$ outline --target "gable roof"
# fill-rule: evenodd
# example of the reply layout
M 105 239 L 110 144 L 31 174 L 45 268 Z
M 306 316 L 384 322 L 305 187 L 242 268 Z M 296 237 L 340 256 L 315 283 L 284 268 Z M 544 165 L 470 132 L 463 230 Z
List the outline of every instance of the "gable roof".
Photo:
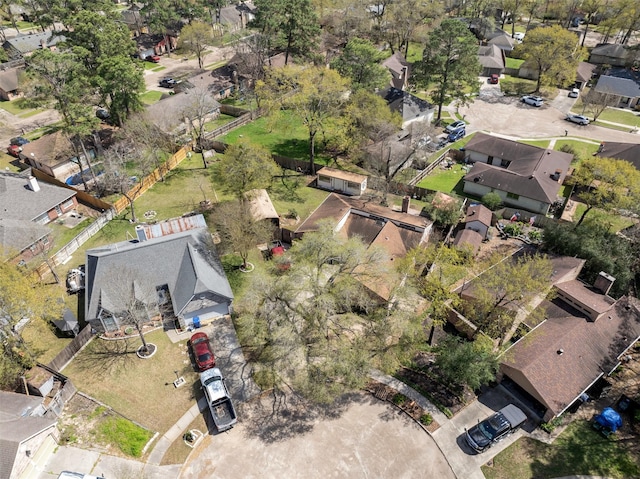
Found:
M 274 206 L 266 189 L 255 189 L 247 192 L 244 195 L 248 200 L 249 207 L 252 217 L 257 221 L 268 219 L 277 219 L 279 216 Z
M 478 47 L 478 59 L 480 64 L 485 68 L 496 68 L 505 69 L 505 63 L 502 51 L 496 44 L 490 44 L 485 46 L 482 45 Z
M 627 54 L 627 49 L 623 45 L 619 44 L 603 44 L 592 49 L 591 55 L 595 55 L 606 56 L 614 58 L 625 58 Z
M 156 298 L 149 297 L 155 293 L 156 287 L 167 285 L 175 314 L 180 314 L 195 295 L 211 292 L 220 297 L 221 301 L 233 299 L 233 294 L 212 242 L 211 236 L 206 228 L 198 228 L 140 242 L 126 242 L 107 245 L 87 251 L 86 294 L 86 318 L 95 319 L 102 308 L 114 312 L 121 312 L 126 298 L 119 298 L 110 281 L 110 275 L 130 269 L 142 273 L 140 277 L 135 279 L 133 288 L 143 302 L 154 302 Z
M 157 127 L 166 132 L 171 133 L 179 127 L 187 128 L 184 123 L 185 119 L 185 113 L 191 106 L 189 92 L 189 88 L 184 88 L 172 95 L 163 95 L 160 101 L 148 106 L 146 110 L 150 119 Z M 220 104 L 215 99 L 211 98 L 211 112 L 220 108 Z M 209 87 L 201 83 L 201 86 L 196 86 L 191 83 L 192 78 L 187 82 L 182 83 L 188 83 L 197 88 L 206 88 L 209 92 Z M 199 76 L 194 77 L 199 79 Z M 206 83 L 210 86 L 212 84 Z
M 0 246 L 4 251 L 4 253 L 19 253 L 23 251 L 46 236 L 52 231 L 46 226 L 35 223 L 31 221 L 0 218 Z
M 3 220 L 15 220 L 32 221 L 64 202 L 76 194 L 73 190 L 56 186 L 41 181 L 37 182 L 41 190 L 33 191 L 28 185 L 28 177 L 14 173 L 0 172 L 0 215 Z M 16 224 L 7 224 L 7 226 L 19 226 Z
M 54 34 L 50 31 L 42 32 L 18 35 L 12 38 L 8 38 L 5 43 L 5 47 L 9 46 L 14 48 L 23 55 L 45 47 L 51 47 L 66 40 L 65 36 L 58 34 Z
M 503 355 L 502 368 L 504 372 L 517 371 L 524 376 L 527 391 L 546 406 L 556 415 L 562 412 L 600 376 L 609 374 L 618 362 L 618 358 L 640 337 L 640 311 L 637 298 L 625 297 L 617 302 L 608 315 L 593 322 L 586 319 L 562 301 L 556 299 L 553 303 L 545 302 L 543 306 L 549 318 L 518 342 Z
M 490 40 L 488 42 L 489 45 L 495 45 L 504 50 L 512 51 L 514 47 L 516 42 L 510 35 L 504 33 L 494 37 Z
M 466 151 L 474 151 L 485 155 L 510 161 L 507 168 L 476 162 L 468 174 L 464 176 L 464 181 L 473 181 L 503 191 L 512 192 L 524 197 L 551 204 L 556 200 L 558 192 L 569 168 L 573 155 L 548 149 L 541 148 L 481 133 L 477 133 L 465 146 Z M 557 180 L 552 177 L 557 170 L 561 170 Z
M 586 82 L 591 79 L 594 71 L 596 67 L 596 65 L 586 62 L 579 62 L 577 70 L 577 80 L 582 82 Z
M 425 100 L 419 98 L 406 91 L 391 87 L 383 90 L 379 93 L 387 102 L 392 111 L 400 113 L 404 122 L 416 119 L 434 109 L 434 106 Z
M 0 89 L 6 92 L 10 92 L 14 91 L 18 89 L 18 77 L 19 71 L 22 71 L 22 69 L 15 68 L 11 68 L 0 72 Z
M 41 164 L 46 165 L 52 168 L 71 159 L 76 157 L 76 153 L 74 149 L 73 144 L 66 135 L 61 131 L 57 131 L 51 134 L 44 135 L 38 139 L 26 144 L 22 146 L 21 156 L 29 158 L 34 157 L 37 162 Z
M 603 93 L 610 93 L 612 94 L 631 98 L 640 97 L 640 84 L 637 82 L 628 78 L 623 78 L 607 75 L 601 75 L 594 90 Z
M 487 226 L 491 226 L 492 222 L 493 214 L 491 210 L 485 206 L 481 204 L 475 204 L 468 207 L 466 213 L 464 220 L 464 223 L 470 223 L 468 222 L 478 221 Z
M 411 65 L 399 51 L 398 51 L 382 62 L 382 66 L 386 67 L 390 72 L 392 76 L 391 83 L 392 87 L 399 89 L 403 89 L 405 85 L 406 81 L 410 74 Z
M 461 229 L 457 232 L 452 244 L 460 247 L 464 246 L 469 247 L 474 254 L 478 251 L 483 240 L 483 236 L 476 231 L 470 229 Z
M 600 152 L 595 154 L 602 157 L 613 158 L 630 162 L 640 171 L 640 144 L 634 143 L 607 142 L 605 148 Z

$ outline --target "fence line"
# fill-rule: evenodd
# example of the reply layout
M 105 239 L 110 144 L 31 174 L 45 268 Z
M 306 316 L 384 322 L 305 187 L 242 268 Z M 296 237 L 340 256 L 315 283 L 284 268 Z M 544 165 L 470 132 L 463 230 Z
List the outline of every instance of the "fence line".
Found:
M 414 186 L 418 184 L 421 180 L 434 170 L 438 166 L 439 166 L 442 161 L 449 156 L 450 148 L 447 148 L 445 152 L 440 155 L 435 161 L 431 163 L 420 173 L 408 182 L 408 185 Z
M 60 372 L 89 341 L 92 337 L 91 326 L 87 324 L 80 332 L 50 363 L 46 366 L 56 371 Z

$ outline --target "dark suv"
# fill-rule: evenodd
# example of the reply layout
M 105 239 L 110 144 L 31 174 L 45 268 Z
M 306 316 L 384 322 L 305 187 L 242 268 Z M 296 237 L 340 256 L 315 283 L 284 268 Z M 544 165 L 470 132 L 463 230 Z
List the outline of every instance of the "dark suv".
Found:
M 465 431 L 465 437 L 467 444 L 477 452 L 482 452 L 491 446 L 516 430 L 526 421 L 527 417 L 519 408 L 512 404 L 509 404 L 493 415 L 474 426 L 470 429 Z

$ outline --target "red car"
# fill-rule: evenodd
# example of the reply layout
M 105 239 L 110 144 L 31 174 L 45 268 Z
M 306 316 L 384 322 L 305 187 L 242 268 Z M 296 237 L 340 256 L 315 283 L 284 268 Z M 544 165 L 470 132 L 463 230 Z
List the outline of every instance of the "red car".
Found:
M 489 79 L 489 83 L 494 84 L 498 84 L 499 82 L 499 75 L 497 74 L 492 74 Z
M 199 371 L 203 371 L 211 368 L 215 366 L 215 358 L 210 345 L 209 339 L 206 333 L 198 332 L 191 336 L 190 342 L 193 352 L 196 365 Z
M 156 55 L 150 55 L 145 58 L 146 62 L 147 61 L 155 63 L 159 63 L 160 61 L 160 56 Z
M 18 158 L 21 151 L 22 151 L 22 147 L 18 145 L 11 144 L 11 145 L 7 147 L 7 150 L 8 154 L 14 157 Z

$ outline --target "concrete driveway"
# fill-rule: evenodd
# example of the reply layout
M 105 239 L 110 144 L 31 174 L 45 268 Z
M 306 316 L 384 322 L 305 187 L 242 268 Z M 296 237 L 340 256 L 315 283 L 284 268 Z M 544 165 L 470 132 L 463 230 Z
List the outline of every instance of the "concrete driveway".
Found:
M 272 397 L 265 397 L 258 406 L 244 407 L 240 414 L 242 421 L 229 432 L 205 438 L 182 469 L 180 478 L 291 478 L 302 477 L 311 479 L 332 477 L 371 478 L 389 477 L 400 478 L 420 477 L 444 479 L 456 478 L 447 461 L 431 437 L 408 417 L 393 407 L 364 394 L 356 394 L 347 402 L 330 410 L 298 408 L 295 404 L 276 403 L 277 412 L 272 415 Z

